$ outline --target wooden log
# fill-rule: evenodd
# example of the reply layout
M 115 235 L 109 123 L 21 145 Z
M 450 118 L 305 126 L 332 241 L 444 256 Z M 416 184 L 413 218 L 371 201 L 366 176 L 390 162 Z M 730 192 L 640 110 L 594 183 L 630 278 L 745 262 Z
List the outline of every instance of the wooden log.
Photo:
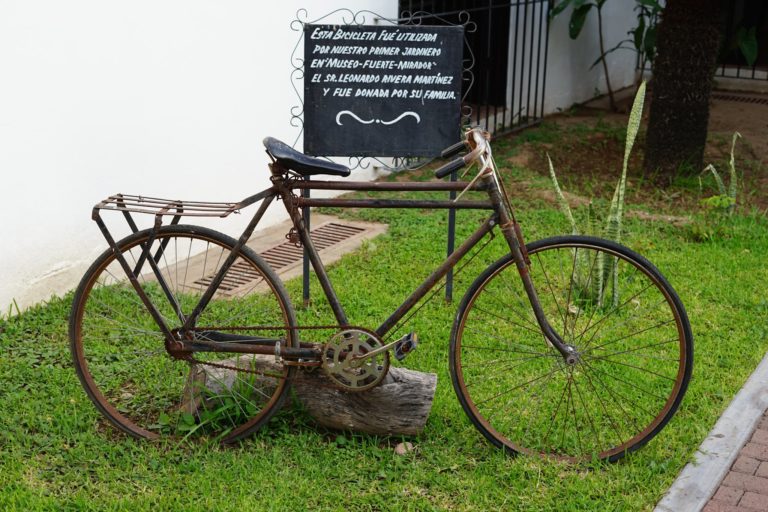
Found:
M 430 412 L 437 383 L 437 375 L 430 373 L 425 373 L 397 367 L 391 367 L 381 384 L 367 391 L 359 392 L 348 392 L 335 387 L 329 377 L 320 369 L 314 372 L 301 374 L 294 384 L 297 396 L 311 416 L 321 425 L 332 429 L 353 430 L 378 435 L 418 435 L 423 429 Z
M 319 425 L 332 429 L 351 430 L 377 435 L 397 435 L 416 436 L 422 431 L 430 412 L 437 383 L 437 375 L 391 366 L 381 384 L 367 391 L 359 392 L 343 391 L 336 386 L 320 367 L 312 371 L 299 370 L 293 384 L 296 396 L 306 410 Z M 231 388 L 236 381 L 238 371 L 196 364 L 191 369 L 184 392 L 183 409 L 193 414 L 202 407 L 215 407 L 211 399 L 202 398 L 200 390 L 204 389 L 208 395 L 215 396 Z M 275 361 L 274 357 L 258 355 L 243 355 L 216 363 L 267 372 L 280 372 L 281 368 Z M 275 380 L 271 377 L 259 376 L 259 387 L 270 392 L 274 390 Z

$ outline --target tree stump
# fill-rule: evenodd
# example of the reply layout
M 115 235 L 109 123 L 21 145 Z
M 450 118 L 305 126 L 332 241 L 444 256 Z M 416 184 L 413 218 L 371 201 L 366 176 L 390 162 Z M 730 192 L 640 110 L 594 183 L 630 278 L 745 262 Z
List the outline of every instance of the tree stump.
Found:
M 437 383 L 437 375 L 391 366 L 381 384 L 367 391 L 351 392 L 339 389 L 320 367 L 312 371 L 298 370 L 292 385 L 297 397 L 310 416 L 320 425 L 331 429 L 350 430 L 377 435 L 397 435 L 416 436 L 422 431 L 430 412 Z M 183 409 L 193 414 L 203 408 L 214 407 L 210 400 L 202 397 L 199 390 L 205 389 L 209 395 L 214 396 L 230 389 L 236 381 L 238 371 L 204 365 L 193 365 L 184 392 Z M 267 372 L 281 372 L 281 366 L 276 363 L 274 357 L 258 355 L 242 355 L 216 363 Z M 272 391 L 276 384 L 275 378 L 265 376 L 258 376 L 260 387 Z

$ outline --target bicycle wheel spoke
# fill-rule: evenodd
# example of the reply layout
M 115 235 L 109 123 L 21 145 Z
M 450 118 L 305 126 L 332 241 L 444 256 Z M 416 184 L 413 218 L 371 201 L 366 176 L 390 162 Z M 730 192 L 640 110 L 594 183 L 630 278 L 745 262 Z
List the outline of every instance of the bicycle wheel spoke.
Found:
M 595 436 L 596 442 L 596 446 L 601 446 L 601 441 L 599 432 L 595 425 L 595 423 L 590 413 L 590 407 L 586 403 L 582 394 L 578 387 L 577 383 L 574 381 L 574 388 L 580 401 L 582 405 L 582 408 L 587 417 L 587 420 Z M 591 450 L 586 451 L 581 448 L 580 453 L 587 455 L 592 455 Z
M 523 323 L 521 327 L 525 328 L 530 331 L 536 332 L 540 332 L 540 330 L 534 319 L 526 316 L 522 311 L 528 311 L 522 301 L 517 300 L 521 307 L 521 310 L 502 300 L 494 290 L 488 290 L 487 293 L 489 296 L 489 301 L 501 305 L 501 309 L 513 312 Z
M 542 448 L 545 449 L 551 446 L 548 442 L 550 434 L 552 431 L 563 400 L 565 398 L 568 386 L 570 386 L 570 378 L 569 378 L 558 401 L 554 411 L 551 416 L 547 430 L 542 441 Z
M 676 319 L 670 319 L 642 329 L 633 332 L 612 340 L 601 345 L 598 347 L 602 347 L 619 342 L 624 340 L 660 327 L 674 323 Z M 587 350 L 589 347 L 589 342 L 583 346 L 583 350 Z
M 574 278 L 576 270 L 576 264 L 578 253 L 579 248 L 576 247 L 572 250 L 573 254 L 573 258 L 570 278 L 568 282 L 568 292 L 567 297 L 565 303 L 565 314 L 563 326 L 564 334 L 567 340 L 568 331 L 568 327 L 567 316 L 570 312 L 571 298 L 572 295 Z
M 517 323 L 511 320 L 501 316 L 497 314 L 495 314 L 477 306 L 475 309 L 480 312 L 508 323 L 515 326 L 526 330 L 535 334 L 539 334 L 541 333 L 540 329 L 535 329 L 525 325 Z
M 624 362 L 614 360 L 607 357 L 603 357 L 597 358 L 594 357 L 590 360 L 597 360 L 610 363 L 615 364 L 635 369 L 641 371 L 645 373 L 651 374 L 664 379 L 674 382 L 676 379 L 665 376 L 653 371 L 646 369 Z
M 593 285 L 592 279 L 595 271 L 595 267 L 599 258 L 600 253 L 596 252 L 589 267 L 589 270 L 586 281 L 584 284 L 584 288 L 587 292 L 592 289 Z M 583 308 L 577 306 L 575 316 L 573 323 L 571 342 L 576 344 L 576 338 L 575 334 L 579 319 Z M 592 314 L 590 315 L 590 319 L 598 308 L 593 306 L 592 309 Z M 587 260 L 588 262 L 590 258 L 588 255 Z
M 524 365 L 526 361 L 543 357 L 546 357 L 541 355 L 537 355 L 529 358 L 525 358 L 516 360 L 516 364 L 512 364 L 501 368 L 497 371 L 509 371 Z M 466 384 L 467 389 L 474 384 L 479 383 L 483 381 L 495 377 L 492 375 L 487 375 Z
M 600 396 L 591 379 L 588 373 L 584 373 L 587 381 L 588 386 L 591 388 L 596 399 L 605 416 L 608 420 L 608 422 L 615 434 L 618 441 L 618 446 L 625 444 L 623 437 L 619 431 L 613 418 L 613 415 L 610 414 L 606 405 L 604 401 Z
M 478 328 L 469 329 L 473 334 L 480 335 L 484 338 L 491 339 L 498 342 L 505 348 L 490 347 L 484 348 L 487 350 L 504 350 L 512 352 L 539 354 L 545 353 L 540 351 L 536 351 L 533 346 L 514 343 L 508 339 L 503 338 Z M 542 335 L 541 346 L 548 347 L 545 342 Z M 521 350 L 512 350 L 512 348 L 519 348 Z M 481 348 L 476 346 L 479 350 Z M 546 352 L 546 353 L 550 353 L 551 351 Z
M 592 366 L 593 371 L 602 375 L 606 377 L 611 378 L 620 382 L 636 389 L 648 395 L 659 399 L 663 401 L 666 399 L 665 397 L 651 392 L 636 384 L 620 378 L 615 375 L 604 372 Z
M 542 400 L 543 392 L 549 384 L 555 377 L 558 373 L 552 373 L 548 378 L 537 385 L 535 389 L 541 390 L 542 392 L 537 394 L 535 393 L 530 393 L 535 396 L 535 403 L 534 412 L 540 412 L 541 410 L 539 406 Z M 535 418 L 530 418 L 526 425 L 526 428 L 521 437 L 521 439 L 528 439 L 528 436 L 533 425 L 536 424 Z M 528 412 L 529 407 L 527 404 L 525 408 L 521 412 L 521 416 L 526 416 L 522 413 Z
M 593 324 L 588 324 L 586 328 L 576 337 L 576 340 L 581 340 L 587 332 L 602 324 L 615 313 L 628 304 L 633 300 L 634 300 L 647 290 L 654 286 L 654 282 L 649 282 L 645 287 L 620 305 L 615 307 Z M 587 345 L 593 340 L 597 333 L 598 332 L 594 332 L 587 343 Z
M 479 402 L 476 402 L 477 405 L 482 405 L 482 404 L 518 389 L 548 376 L 560 370 L 556 368 L 550 372 L 544 375 L 538 376 L 534 378 L 499 393 L 493 396 Z
M 536 255 L 539 262 L 539 267 L 540 267 L 545 278 L 546 285 L 552 296 L 554 302 L 562 320 L 564 325 L 566 325 L 566 313 L 560 305 L 548 275 L 546 271 L 546 267 L 541 260 L 541 256 L 538 252 Z
M 595 374 L 595 380 L 603 386 L 608 392 L 625 415 L 628 418 L 633 422 L 633 427 L 637 433 L 643 429 L 638 425 L 634 417 L 623 407 L 622 402 L 627 402 L 632 408 L 632 410 L 638 410 L 643 412 L 648 416 L 652 418 L 655 416 L 655 413 L 649 411 L 636 400 L 632 400 L 616 391 L 606 384 Z M 591 366 L 587 364 L 587 368 Z

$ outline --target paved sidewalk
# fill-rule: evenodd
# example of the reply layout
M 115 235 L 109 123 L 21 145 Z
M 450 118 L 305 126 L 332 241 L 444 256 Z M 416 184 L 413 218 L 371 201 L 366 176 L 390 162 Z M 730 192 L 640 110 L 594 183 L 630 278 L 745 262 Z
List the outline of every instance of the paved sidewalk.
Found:
M 763 415 L 749 441 L 743 446 L 736 459 L 712 498 L 704 508 L 703 512 L 751 512 L 768 511 L 768 411 Z
M 716 423 L 694 455 L 693 460 L 681 472 L 666 494 L 656 506 L 655 512 L 739 512 L 768 511 L 768 355 L 766 355 Z

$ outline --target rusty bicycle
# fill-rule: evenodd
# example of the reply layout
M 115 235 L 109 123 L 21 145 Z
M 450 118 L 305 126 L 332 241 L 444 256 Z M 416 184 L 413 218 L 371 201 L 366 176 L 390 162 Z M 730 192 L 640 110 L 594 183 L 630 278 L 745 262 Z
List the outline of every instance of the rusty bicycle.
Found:
M 298 372 L 320 367 L 339 389 L 361 393 L 379 384 L 388 371 L 391 353 L 400 359 L 416 346 L 415 334 L 390 340 L 393 329 L 479 242 L 494 232 L 500 233 L 510 251 L 475 278 L 459 304 L 450 335 L 449 370 L 458 400 L 474 426 L 494 445 L 511 453 L 537 454 L 570 461 L 601 459 L 614 461 L 646 444 L 667 424 L 679 406 L 692 374 L 693 337 L 683 304 L 666 279 L 648 260 L 622 245 L 590 236 L 561 236 L 525 243 L 492 155 L 489 134 L 472 128 L 464 140 L 443 152 L 453 158 L 434 173 L 440 179 L 465 166 L 477 164 L 477 172 L 470 181 L 385 182 L 325 181 L 305 178 L 318 175 L 349 176 L 350 170 L 343 165 L 307 156 L 270 137 L 263 142 L 271 159 L 271 187 L 236 203 L 179 201 L 118 194 L 96 204 L 92 215 L 110 246 L 85 274 L 74 296 L 69 331 L 75 369 L 95 407 L 117 427 L 136 438 L 155 438 L 203 435 L 233 444 L 263 426 L 281 406 Z M 350 325 L 302 217 L 302 208 L 320 206 L 390 208 L 447 208 L 488 210 L 487 219 L 376 328 Z M 309 341 L 313 326 L 299 325 L 284 285 L 269 265 L 246 244 L 268 207 L 277 200 L 282 201 L 293 223 L 288 238 L 304 247 L 337 323 L 332 336 L 320 341 Z M 304 189 L 354 191 L 474 191 L 473 199 L 461 193 L 456 200 L 316 198 L 301 197 Z M 260 205 L 238 240 L 201 226 L 179 224 L 182 217 L 223 217 L 254 204 Z M 109 210 L 122 215 L 134 233 L 116 242 L 101 216 Z M 154 215 L 154 225 L 139 231 L 134 216 L 142 214 Z

